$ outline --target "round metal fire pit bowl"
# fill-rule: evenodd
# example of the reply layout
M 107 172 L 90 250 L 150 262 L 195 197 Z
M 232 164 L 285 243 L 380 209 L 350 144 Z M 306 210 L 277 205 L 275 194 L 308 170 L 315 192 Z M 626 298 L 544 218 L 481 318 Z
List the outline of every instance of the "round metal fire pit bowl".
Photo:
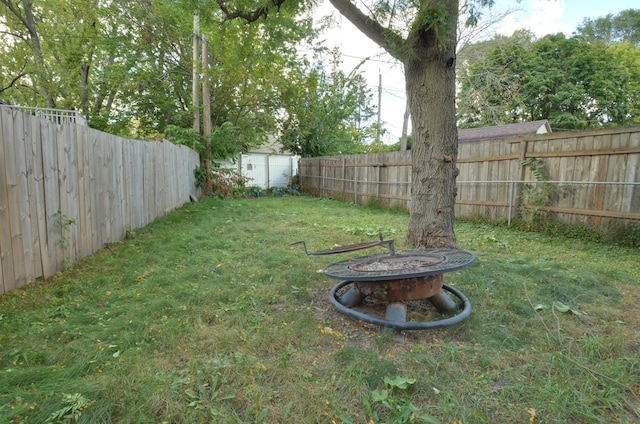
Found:
M 458 290 L 445 284 L 442 285 L 442 289 L 450 293 L 458 299 L 458 308 L 460 312 L 453 316 L 433 321 L 409 322 L 398 320 L 391 320 L 375 317 L 350 308 L 340 303 L 337 293 L 343 288 L 353 283 L 353 281 L 345 280 L 337 284 L 330 292 L 329 299 L 332 305 L 341 312 L 356 319 L 372 324 L 401 331 L 408 330 L 420 330 L 441 328 L 457 324 L 468 318 L 471 313 L 471 304 L 466 296 Z

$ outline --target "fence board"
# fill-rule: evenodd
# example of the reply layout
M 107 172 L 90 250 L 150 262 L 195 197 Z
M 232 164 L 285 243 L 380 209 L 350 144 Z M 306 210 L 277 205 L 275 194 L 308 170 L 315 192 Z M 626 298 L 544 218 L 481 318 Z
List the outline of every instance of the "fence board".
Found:
M 11 143 L 5 146 L 5 168 L 7 176 L 8 198 L 8 212 L 9 217 L 8 221 L 11 234 L 10 241 L 11 250 L 18 253 L 13 256 L 13 271 L 16 286 L 23 286 L 26 282 L 26 264 L 24 254 L 25 251 L 21 209 L 22 209 L 22 196 L 20 191 L 24 189 L 21 183 L 21 170 L 18 163 L 18 153 L 21 148 L 18 143 Z M 12 113 L 12 118 L 13 124 L 7 128 L 3 128 L 3 135 L 5 139 L 15 139 L 22 142 L 23 135 L 21 133 L 22 128 L 21 113 Z
M 90 254 L 93 250 L 93 246 L 91 226 L 93 212 L 91 209 L 91 174 L 90 159 L 87 129 L 89 128 L 85 126 L 81 126 L 76 129 L 77 144 L 78 196 L 77 195 L 79 216 L 78 225 L 78 231 L 79 235 L 77 245 L 79 257 L 84 257 Z
M 102 194 L 102 190 L 100 177 L 102 170 L 100 159 L 101 157 L 99 132 L 89 132 L 87 141 L 87 145 L 90 149 L 88 161 L 91 181 L 91 191 L 89 195 L 90 203 L 90 208 L 92 213 L 88 220 L 91 230 L 92 251 L 96 251 L 101 248 L 102 232 L 102 228 L 101 224 L 104 211 L 102 210 L 100 201 Z
M 3 283 L 0 287 L 3 291 L 8 291 L 16 288 L 16 280 L 14 272 L 11 239 L 11 229 L 9 207 L 9 162 L 13 161 L 9 158 L 8 151 L 9 149 L 5 147 L 5 143 L 0 143 L 0 163 L 2 167 L 0 170 L 0 224 L 0 260 L 0 274 Z M 5 108 L 0 108 L 0 129 L 3 140 L 12 140 L 13 136 L 12 130 L 13 126 L 13 122 L 12 111 Z
M 627 185 L 628 189 L 624 192 L 624 200 L 628 199 L 628 203 L 624 207 L 625 212 L 640 211 L 640 186 Z M 640 183 L 640 154 L 629 155 L 627 166 L 628 169 L 626 182 L 631 183 Z M 640 132 L 630 134 L 629 145 L 631 147 L 640 147 Z
M 28 156 L 28 149 L 27 144 L 30 139 L 30 126 L 29 121 L 23 119 L 23 114 L 16 114 L 14 122 L 18 135 L 18 142 L 15 146 L 15 163 L 20 172 L 16 175 L 17 179 L 17 193 L 19 197 L 19 224 L 21 229 L 22 235 L 25 281 L 33 281 L 35 278 L 35 269 L 34 265 L 35 259 L 33 244 L 31 217 L 28 180 L 30 176 L 30 161 L 27 160 Z
M 34 274 L 33 278 L 44 275 L 46 269 L 50 267 L 48 254 L 46 250 L 46 243 L 43 243 L 46 234 L 45 221 L 46 214 L 44 200 L 44 183 L 42 153 L 41 144 L 42 138 L 40 121 L 31 119 L 29 122 L 30 128 L 29 137 L 25 146 L 28 152 L 29 159 L 27 161 L 29 168 L 28 172 L 29 198 L 30 201 L 29 206 L 31 213 L 32 237 L 32 245 L 34 256 Z
M 24 120 L 23 127 L 24 140 L 20 150 L 21 150 L 24 156 L 24 163 L 19 165 L 24 168 L 24 195 L 26 199 L 22 212 L 25 220 L 24 225 L 26 230 L 25 241 L 25 254 L 27 277 L 27 281 L 33 281 L 37 276 L 41 275 L 41 261 L 38 237 L 38 231 L 36 205 L 36 199 L 34 173 L 34 160 L 33 127 L 30 120 Z

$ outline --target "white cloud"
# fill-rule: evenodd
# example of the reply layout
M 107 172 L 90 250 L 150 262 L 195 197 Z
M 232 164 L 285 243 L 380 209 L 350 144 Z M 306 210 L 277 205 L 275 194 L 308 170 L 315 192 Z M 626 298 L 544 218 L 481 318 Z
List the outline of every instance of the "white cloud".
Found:
M 566 26 L 561 23 L 566 12 L 567 6 L 565 0 L 557 0 L 553 1 L 547 0 L 533 0 L 523 4 L 521 11 L 508 16 L 504 21 L 500 23 L 499 32 L 504 35 L 511 35 L 515 30 L 525 28 L 530 30 L 539 38 L 549 34 L 561 32 L 570 35 L 574 29 Z

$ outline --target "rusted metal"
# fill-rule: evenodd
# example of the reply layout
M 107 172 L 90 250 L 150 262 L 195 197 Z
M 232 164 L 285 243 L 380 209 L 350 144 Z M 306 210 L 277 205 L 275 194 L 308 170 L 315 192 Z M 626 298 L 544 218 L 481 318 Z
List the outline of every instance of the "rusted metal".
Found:
M 288 244 L 290 246 L 302 244 L 307 255 L 324 255 L 344 253 L 366 249 L 378 246 L 387 246 L 391 253 L 391 254 L 395 254 L 394 238 L 385 240 L 380 232 L 379 237 L 380 239 L 376 241 L 359 243 L 335 247 L 328 249 L 318 251 L 310 252 L 307 250 L 306 241 L 298 241 Z
M 450 272 L 465 268 L 475 263 L 475 256 L 468 251 L 453 249 L 416 249 L 414 250 L 401 251 L 394 254 L 383 253 L 345 260 L 331 264 L 324 268 L 323 272 L 327 277 L 340 280 L 367 281 L 385 281 L 422 277 Z
M 397 302 L 424 299 L 439 293 L 442 287 L 443 280 L 441 275 L 432 275 L 430 276 L 402 279 L 387 280 L 383 281 L 378 280 L 374 281 L 355 281 L 354 284 L 364 296 L 370 296 L 376 299 L 389 302 Z
M 458 323 L 467 318 L 471 311 L 471 306 L 467 298 L 459 291 L 444 284 L 443 274 L 465 268 L 473 264 L 477 258 L 468 251 L 453 249 L 416 249 L 405 251 L 376 254 L 358 258 L 349 259 L 331 264 L 324 268 L 323 272 L 327 277 L 342 280 L 330 293 L 330 301 L 337 309 L 357 319 L 398 330 L 407 330 L 437 328 Z M 441 313 L 455 316 L 430 322 L 406 322 L 406 302 L 425 299 Z M 355 309 L 368 296 L 387 303 L 386 318 L 382 319 L 365 314 Z M 460 303 L 455 302 L 444 291 L 448 292 L 457 297 Z M 349 289 L 343 292 L 339 289 L 351 285 Z
M 450 294 L 459 301 L 456 305 L 457 310 L 456 315 L 433 321 L 409 322 L 404 321 L 404 317 L 392 316 L 392 314 L 387 314 L 385 318 L 381 318 L 366 314 L 355 309 L 350 306 L 343 305 L 340 301 L 339 291 L 348 286 L 353 284 L 353 281 L 340 281 L 330 292 L 329 299 L 332 305 L 341 312 L 347 315 L 364 322 L 400 331 L 407 330 L 422 330 L 442 328 L 460 323 L 470 316 L 472 309 L 470 302 L 464 294 L 453 287 L 443 284 L 442 289 Z M 445 294 L 442 295 L 449 297 Z

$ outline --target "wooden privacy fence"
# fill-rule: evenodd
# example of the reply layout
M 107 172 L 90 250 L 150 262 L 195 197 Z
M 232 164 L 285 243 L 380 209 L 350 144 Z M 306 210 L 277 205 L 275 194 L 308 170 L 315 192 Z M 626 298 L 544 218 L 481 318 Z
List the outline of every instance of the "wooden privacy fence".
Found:
M 67 265 L 100 249 L 107 244 L 121 240 L 128 231 L 142 227 L 187 202 L 198 193 L 194 183 L 194 169 L 199 163 L 199 155 L 188 147 L 174 145 L 168 141 L 156 142 L 124 139 L 82 126 L 72 124 L 60 125 L 9 107 L 0 107 L 0 295 L 41 278 L 48 278 Z
M 549 134 L 460 144 L 457 163 L 460 171 L 457 181 L 456 215 L 460 217 L 485 217 L 491 219 L 511 219 L 524 209 L 543 211 L 559 221 L 569 223 L 582 223 L 607 230 L 610 225 L 640 221 L 640 126 L 593 131 Z M 300 184 L 304 192 L 361 203 L 374 202 L 391 207 L 409 208 L 411 192 L 411 151 L 376 154 L 307 158 L 300 159 L 299 170 Z M 548 173 L 548 181 L 537 181 L 529 167 L 522 165 L 523 160 L 537 158 Z M 549 192 L 553 196 L 544 204 L 534 204 L 535 193 L 540 197 Z

